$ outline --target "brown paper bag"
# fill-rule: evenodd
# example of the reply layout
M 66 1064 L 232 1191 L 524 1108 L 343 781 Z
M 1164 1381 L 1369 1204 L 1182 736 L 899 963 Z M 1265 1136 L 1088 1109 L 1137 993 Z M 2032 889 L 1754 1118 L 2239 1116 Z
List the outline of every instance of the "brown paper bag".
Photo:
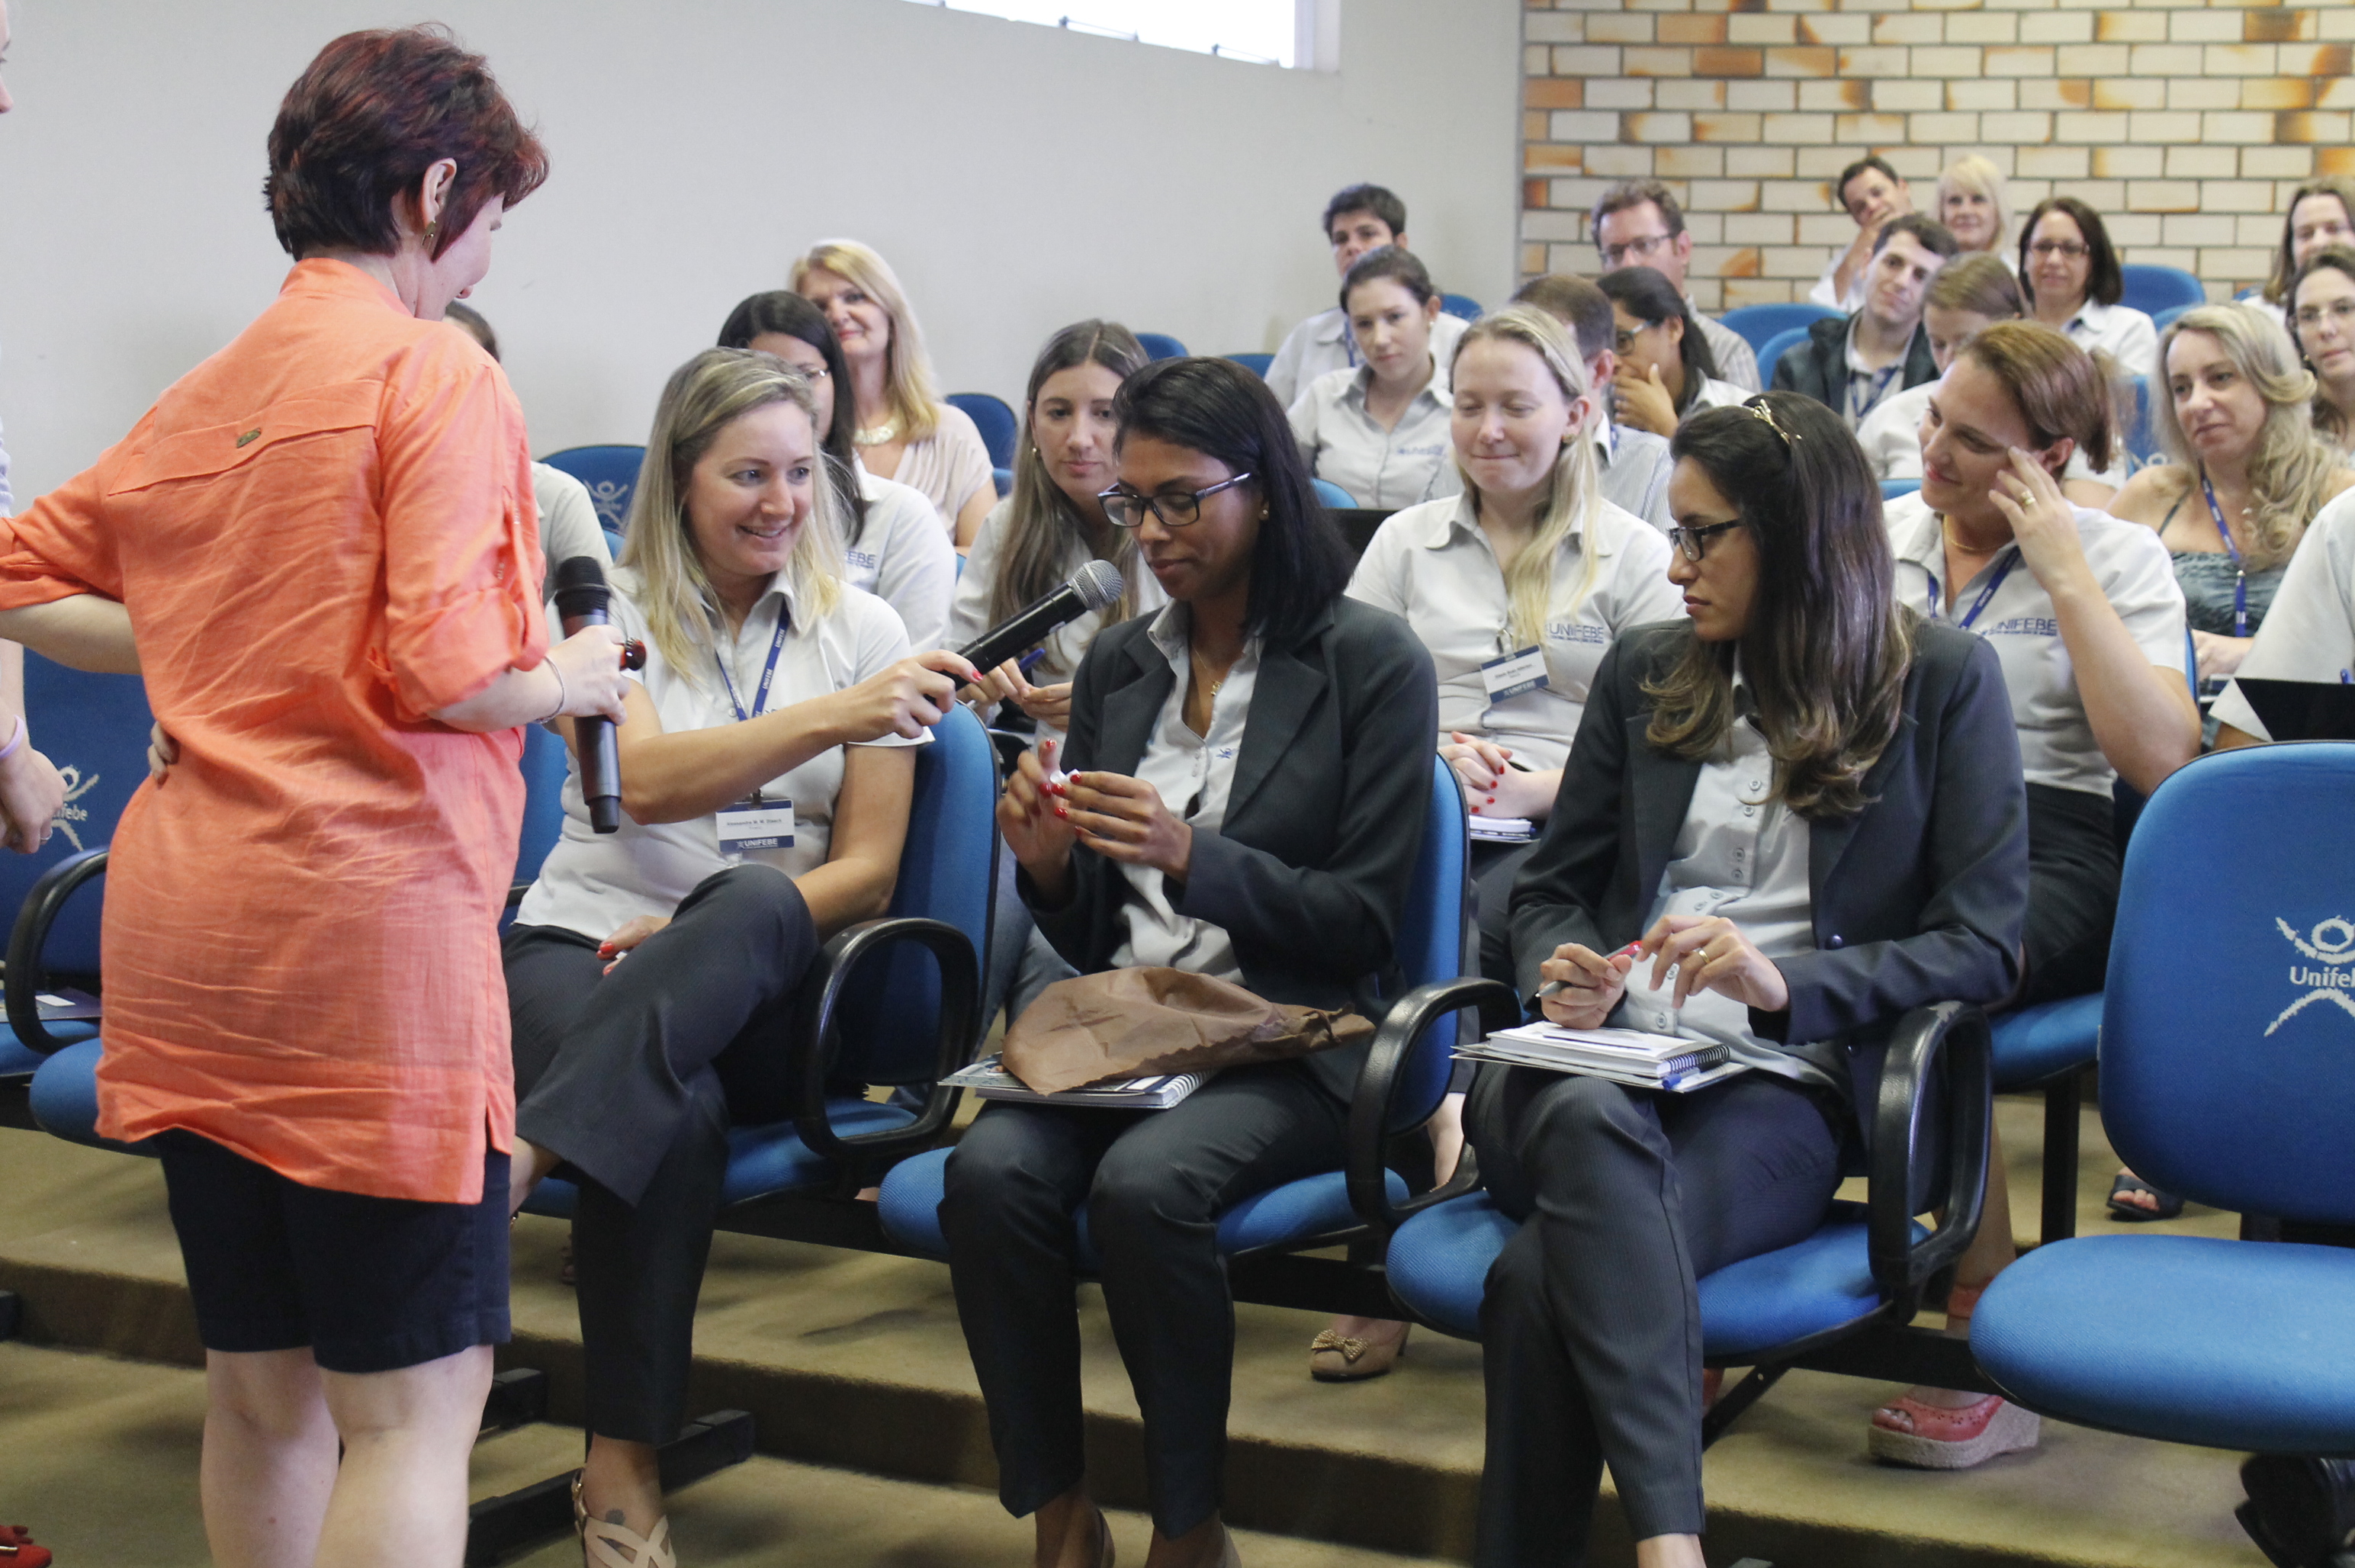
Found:
M 1376 1032 L 1374 1024 L 1358 1014 L 1271 1003 L 1231 983 L 1169 967 L 1133 967 L 1085 975 L 1050 985 L 1007 1030 L 1002 1045 L 1002 1066 L 1031 1089 L 1043 1094 L 1143 1075 L 1203 1072 L 1229 1066 L 1283 1060 L 1366 1041 Z

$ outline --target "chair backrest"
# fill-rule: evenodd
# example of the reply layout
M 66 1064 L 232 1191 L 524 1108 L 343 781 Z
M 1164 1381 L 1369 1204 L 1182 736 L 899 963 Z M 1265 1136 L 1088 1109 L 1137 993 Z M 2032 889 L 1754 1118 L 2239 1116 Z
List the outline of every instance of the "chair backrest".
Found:
M 147 775 L 145 754 L 152 721 L 142 680 L 136 676 L 91 674 L 67 668 L 28 651 L 25 656 L 25 699 L 32 742 L 63 775 L 67 793 L 46 848 L 30 856 L 0 851 L 0 919 L 11 922 L 35 880 L 59 860 L 85 849 L 106 847 L 132 795 Z M 52 929 L 43 952 L 45 966 L 62 976 L 92 977 L 100 970 L 99 931 L 103 880 L 88 882 L 73 897 Z
M 1231 354 L 1223 357 L 1241 365 L 1264 379 L 1271 368 L 1273 357 L 1273 353 L 1247 352 Z
M 513 880 L 519 885 L 537 879 L 545 859 L 560 837 L 564 818 L 563 792 L 569 770 L 569 752 L 563 741 L 551 731 L 537 724 L 526 726 L 524 752 L 520 764 L 526 785 L 526 797 L 518 851 Z
M 1315 478 L 1312 483 L 1320 500 L 1329 508 L 1350 510 L 1358 509 L 1359 505 L 1356 498 L 1337 484 L 1322 478 Z
M 1013 486 L 1015 475 L 1010 468 L 996 467 L 992 469 L 993 484 L 996 496 L 1001 499 L 1009 495 Z M 961 552 L 958 558 L 960 564 L 964 558 Z
M 1905 479 L 1885 479 L 1881 482 L 1881 489 L 1885 501 L 1918 492 L 1921 486 L 1921 480 L 1917 478 Z
M 969 416 L 976 425 L 994 468 L 1011 469 L 1019 425 L 1014 411 L 1004 400 L 986 392 L 950 393 L 945 400 Z
M 2127 262 L 2120 267 L 2124 284 L 2120 304 L 2153 315 L 2171 306 L 2189 306 L 2207 302 L 2205 286 L 2192 274 L 2177 267 Z
M 1466 321 L 1476 320 L 1483 312 L 1483 307 L 1476 301 L 1467 296 L 1456 293 L 1444 293 L 1440 295 L 1443 312 Z
M 2138 375 L 2131 378 L 2133 406 L 2121 432 L 2129 471 L 2137 470 L 2165 459 L 2158 436 L 2151 409 L 2152 389 L 2149 378 Z
M 1465 803 L 1453 768 L 1434 755 L 1433 782 L 1407 903 L 1397 938 L 1397 954 L 1408 989 L 1455 978 L 1467 972 L 1465 941 L 1468 910 L 1468 830 Z M 1436 1109 L 1447 1088 L 1456 1035 L 1455 1016 L 1442 1016 L 1418 1042 L 1404 1068 L 1393 1104 L 1395 1131 L 1419 1125 Z
M 2200 758 L 2165 781 L 2150 798 L 2126 850 L 2099 1046 L 2103 1120 L 2113 1146 L 2137 1173 L 2159 1187 L 2224 1210 L 2342 1225 L 2355 1217 L 2355 743 L 2307 741 L 2232 751 Z
M 1152 332 L 1139 332 L 1135 335 L 1151 360 L 1156 360 L 1188 357 L 1188 351 L 1183 343 L 1170 335 Z
M 2166 308 L 2151 314 L 2155 327 L 2162 333 L 2177 319 L 2197 306 L 2190 304 L 2181 304 Z
M 1720 323 L 1745 338 L 1757 351 L 1762 371 L 1771 371 L 1771 367 L 1763 348 L 1774 337 L 1796 327 L 1803 330 L 1817 319 L 1844 314 L 1815 304 L 1796 302 L 1738 307 L 1721 314 Z
M 548 454 L 542 461 L 579 480 L 588 489 L 602 527 L 612 536 L 623 535 L 632 498 L 645 455 L 645 447 L 637 445 L 606 444 L 577 446 Z
M 985 970 L 996 841 L 994 816 L 999 776 L 992 746 L 979 719 L 961 705 L 934 728 L 932 742 L 917 748 L 915 787 L 890 914 L 940 920 L 964 933 Z M 880 973 L 848 988 L 841 1006 L 841 1075 L 874 1084 L 927 1081 L 934 1072 L 939 998 L 938 969 L 931 954 L 902 943 L 871 962 Z
M 1762 381 L 1771 389 L 1776 365 L 1786 352 L 1806 343 L 1810 336 L 1807 325 L 1803 325 L 1777 331 L 1756 346 L 1756 357 Z

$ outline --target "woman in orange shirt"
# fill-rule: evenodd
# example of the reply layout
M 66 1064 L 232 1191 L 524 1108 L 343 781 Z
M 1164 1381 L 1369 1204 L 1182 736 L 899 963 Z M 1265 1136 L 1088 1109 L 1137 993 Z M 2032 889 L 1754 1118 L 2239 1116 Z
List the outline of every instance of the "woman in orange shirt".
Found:
M 179 760 L 133 796 L 113 837 L 102 947 L 107 976 L 99 1130 L 158 1143 L 209 1370 L 202 1489 L 217 1561 L 458 1563 L 465 1539 L 466 1461 L 506 1313 L 508 1162 L 515 1111 L 496 923 L 520 828 L 519 725 L 561 714 L 621 716 L 623 681 L 612 633 L 601 627 L 549 648 L 537 600 L 542 573 L 524 421 L 499 369 L 469 338 L 437 325 L 446 305 L 483 277 L 502 211 L 545 178 L 546 157 L 477 58 L 433 28 L 348 34 L 327 46 L 289 92 L 270 136 L 269 207 L 295 264 L 275 304 L 228 347 L 185 377 L 94 466 L 0 528 L 0 633 L 73 665 L 138 668 Z

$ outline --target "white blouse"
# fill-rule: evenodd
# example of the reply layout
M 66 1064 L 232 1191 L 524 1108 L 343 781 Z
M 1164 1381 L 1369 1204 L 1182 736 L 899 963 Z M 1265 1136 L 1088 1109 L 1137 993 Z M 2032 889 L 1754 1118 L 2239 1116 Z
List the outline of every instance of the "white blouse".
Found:
M 2355 681 L 2355 489 L 2324 506 L 2291 559 L 2271 605 L 2237 671 L 2238 676 L 2326 683 Z M 2272 739 L 2235 680 L 2214 702 L 2212 713 L 2220 720 L 2261 740 Z
M 931 502 L 921 493 L 897 481 L 879 478 L 861 469 L 858 477 L 868 513 L 858 540 L 845 546 L 845 576 L 849 584 L 882 598 L 900 616 L 911 648 L 928 649 L 942 645 L 957 575 L 955 550 Z
M 2124 304 L 2104 305 L 2088 298 L 2061 330 L 2087 353 L 2106 352 L 2122 372 L 2152 379 L 2154 396 L 2164 379 L 2158 362 L 2157 325 L 2148 315 Z
M 987 449 L 971 418 L 954 405 L 935 405 L 936 426 L 932 436 L 906 444 L 895 471 L 886 477 L 922 493 L 938 512 L 942 524 L 954 539 L 956 518 L 974 495 L 995 482 Z

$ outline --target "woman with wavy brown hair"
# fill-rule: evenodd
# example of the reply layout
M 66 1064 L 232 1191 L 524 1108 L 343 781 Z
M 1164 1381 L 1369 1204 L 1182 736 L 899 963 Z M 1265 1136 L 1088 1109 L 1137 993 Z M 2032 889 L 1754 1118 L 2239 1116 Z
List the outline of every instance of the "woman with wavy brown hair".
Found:
M 1877 482 L 1838 417 L 1805 396 L 1772 393 L 1688 419 L 1675 439 L 1671 576 L 1683 591 L 1686 624 L 1642 626 L 1620 635 L 1597 674 L 1545 836 L 1514 891 L 1512 939 L 1518 987 L 1550 1021 L 1574 1028 L 1616 1025 L 1721 1045 L 1747 1071 L 1687 1093 L 1636 1091 L 1597 1078 L 1486 1065 L 1469 1101 L 1470 1136 L 1495 1200 L 1526 1221 L 1491 1268 L 1482 1315 L 1488 1434 L 1476 1563 L 1581 1562 L 1603 1465 L 1609 1464 L 1642 1568 L 1701 1568 L 1700 1276 L 1812 1234 L 1830 1205 L 1890 1029 L 1908 1008 L 1945 999 L 1992 1002 L 2013 987 L 2026 880 L 2025 810 L 2000 669 L 1990 648 L 1896 602 Z

